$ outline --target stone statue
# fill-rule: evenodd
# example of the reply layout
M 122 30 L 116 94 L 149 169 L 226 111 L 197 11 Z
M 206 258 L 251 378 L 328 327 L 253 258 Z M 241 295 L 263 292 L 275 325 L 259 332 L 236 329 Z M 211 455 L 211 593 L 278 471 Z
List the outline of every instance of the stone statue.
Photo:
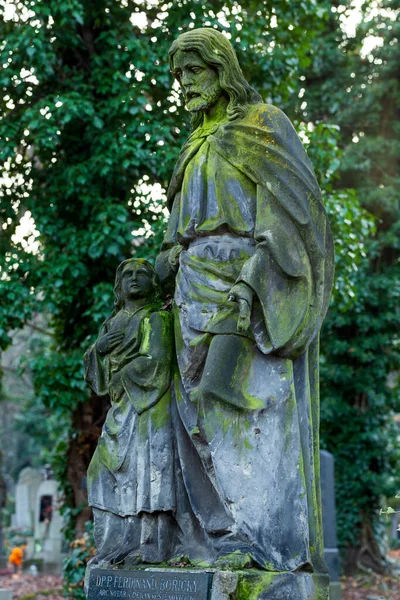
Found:
M 144 562 L 157 563 L 169 558 L 174 540 L 174 512 L 176 507 L 173 460 L 173 436 L 171 430 L 170 408 L 171 394 L 170 389 L 173 348 L 171 314 L 160 308 L 160 288 L 158 276 L 149 262 L 139 259 L 130 259 L 121 263 L 116 271 L 115 289 L 115 309 L 103 324 L 97 342 L 85 353 L 85 378 L 97 395 L 110 395 L 111 404 L 98 445 L 88 469 L 88 484 L 89 504 L 93 507 L 95 522 L 94 531 L 97 553 L 89 566 Z
M 232 569 L 253 567 L 275 572 L 324 572 L 319 479 L 319 417 L 318 360 L 319 332 L 328 307 L 333 279 L 333 243 L 318 185 L 308 157 L 290 121 L 278 108 L 262 103 L 261 96 L 245 81 L 233 48 L 225 36 L 210 27 L 182 33 L 170 48 L 170 69 L 180 85 L 192 118 L 192 132 L 182 149 L 168 189 L 170 219 L 156 267 L 163 285 L 175 286 L 174 299 L 175 340 L 178 370 L 174 386 L 173 430 L 176 440 L 178 487 L 176 516 L 181 532 L 181 542 L 190 561 L 205 560 L 208 564 Z
M 168 189 L 170 219 L 156 267 L 162 286 L 173 291 L 174 335 L 168 312 L 159 309 L 157 275 L 146 261 L 127 260 L 118 267 L 115 288 L 116 308 L 103 326 L 98 340 L 85 356 L 86 379 L 97 394 L 110 394 L 112 405 L 88 473 L 89 501 L 94 508 L 97 553 L 93 565 L 155 563 L 233 571 L 244 575 L 213 577 L 217 585 L 229 580 L 224 598 L 238 585 L 237 598 L 241 599 L 241 577 L 251 577 L 249 598 L 326 599 L 327 593 L 323 547 L 319 475 L 319 391 L 318 370 L 319 332 L 328 307 L 333 279 L 333 243 L 318 185 L 308 157 L 289 119 L 277 108 L 263 103 L 259 94 L 245 80 L 230 42 L 218 31 L 206 27 L 181 34 L 170 48 L 170 68 L 181 87 L 192 118 L 192 132 L 182 149 Z M 116 580 L 111 570 L 107 576 L 93 575 L 93 590 Z M 172 334 L 175 338 L 176 362 L 173 358 Z

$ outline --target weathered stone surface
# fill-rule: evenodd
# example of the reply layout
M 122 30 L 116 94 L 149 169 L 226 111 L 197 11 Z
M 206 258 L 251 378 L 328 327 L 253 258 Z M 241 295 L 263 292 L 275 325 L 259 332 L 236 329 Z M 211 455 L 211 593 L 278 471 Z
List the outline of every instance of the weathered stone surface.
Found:
M 239 582 L 236 593 L 239 600 L 329 600 L 329 576 L 323 575 L 297 572 L 299 573 L 256 573 L 248 571 L 239 575 Z
M 238 575 L 236 572 L 226 571 L 216 571 L 213 577 L 212 586 L 211 596 L 211 600 L 229 600 L 230 596 L 235 593 L 238 583 Z

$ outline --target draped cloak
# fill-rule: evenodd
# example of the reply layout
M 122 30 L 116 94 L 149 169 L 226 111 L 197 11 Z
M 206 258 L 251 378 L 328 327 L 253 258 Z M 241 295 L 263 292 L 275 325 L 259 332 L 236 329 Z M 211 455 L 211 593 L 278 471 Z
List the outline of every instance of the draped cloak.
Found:
M 216 558 L 235 552 L 249 555 L 256 564 L 271 571 L 292 571 L 303 568 L 324 571 L 319 479 L 319 433 L 318 334 L 328 306 L 333 278 L 333 248 L 332 239 L 316 178 L 303 147 L 291 123 L 280 110 L 267 104 L 251 105 L 243 118 L 196 130 L 183 147 L 167 193 L 171 214 L 163 246 L 155 265 L 164 284 L 176 277 L 169 258 L 180 248 L 179 267 L 175 281 L 175 333 L 178 369 L 175 380 L 174 426 L 178 459 L 177 471 L 183 481 L 176 517 L 183 533 L 190 530 L 184 549 L 191 559 L 203 555 Z M 226 299 L 231 286 L 243 282 L 252 290 L 254 297 L 250 329 L 238 333 L 238 305 Z
M 100 332 L 100 337 L 106 333 L 116 331 L 124 331 L 124 337 L 120 344 L 104 357 L 99 354 L 95 344 L 84 354 L 85 378 L 97 395 L 110 394 L 111 404 L 97 447 L 88 469 L 88 485 L 89 505 L 122 517 L 137 516 L 143 512 L 152 513 L 175 510 L 175 494 L 173 460 L 173 446 L 170 415 L 170 389 L 173 345 L 172 337 L 171 315 L 150 304 L 131 313 L 122 309 L 105 322 Z M 116 386 L 115 375 L 120 375 L 122 386 Z

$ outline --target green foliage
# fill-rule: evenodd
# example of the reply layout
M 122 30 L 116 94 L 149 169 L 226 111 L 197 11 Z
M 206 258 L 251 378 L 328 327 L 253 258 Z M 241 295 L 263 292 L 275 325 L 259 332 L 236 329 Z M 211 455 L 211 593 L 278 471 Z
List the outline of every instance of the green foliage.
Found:
M 300 130 L 319 181 L 321 187 L 325 205 L 329 216 L 335 243 L 335 280 L 333 294 L 333 305 L 338 312 L 343 312 L 353 307 L 357 294 L 357 286 L 359 282 L 357 275 L 359 267 L 366 255 L 365 248 L 365 241 L 376 231 L 373 216 L 360 206 L 356 190 L 349 188 L 337 188 L 336 182 L 340 176 L 340 168 L 343 152 L 340 148 L 340 128 L 336 125 L 325 123 L 310 124 L 306 129 L 302 124 Z
M 82 538 L 74 540 L 71 544 L 71 551 L 69 555 L 64 561 L 64 566 L 63 570 L 64 578 L 64 588 L 65 596 L 77 600 L 86 600 L 86 596 L 83 590 L 83 586 L 85 574 L 86 565 L 89 559 L 94 556 L 95 552 L 93 533 L 93 524 L 87 521 L 85 533 Z
M 398 2 L 363 2 L 361 22 L 354 37 L 348 37 L 340 27 L 340 20 L 351 11 L 350 1 L 341 2 L 340 15 L 333 6 L 324 40 L 316 40 L 318 52 L 307 74 L 303 98 L 307 103 L 304 116 L 313 120 L 334 120 L 341 128 L 340 143 L 342 158 L 334 188 L 350 186 L 355 189 L 363 209 L 367 209 L 374 217 L 376 234 L 365 246 L 362 259 L 352 277 L 355 296 L 352 303 L 333 302 L 322 333 L 321 404 L 322 436 L 325 447 L 335 454 L 337 482 L 336 488 L 338 507 L 339 543 L 344 550 L 354 549 L 365 553 L 355 558 L 351 564 L 345 561 L 348 570 L 357 568 L 358 563 L 374 569 L 381 567 L 381 560 L 370 544 L 365 552 L 368 526 L 376 527 L 382 495 L 392 496 L 398 486 L 396 467 L 399 458 L 398 429 L 392 417 L 400 410 L 399 368 L 400 292 L 400 208 L 395 189 L 400 184 L 397 163 L 399 154 L 398 85 L 398 47 L 399 21 L 395 19 L 400 7 Z M 353 228 L 355 224 L 367 226 L 364 214 L 344 214 L 343 223 Z M 379 44 L 368 53 L 365 49 L 370 35 Z M 341 285 L 341 271 L 335 286 Z
M 387 43 L 374 54 L 383 64 L 360 58 L 359 50 L 367 29 L 381 37 L 380 20 L 364 22 L 356 39 L 347 39 L 339 28 L 339 15 L 326 0 L 246 2 L 200 1 L 157 2 L 64 0 L 33 3 L 25 0 L 17 2 L 15 16 L 2 24 L 0 64 L 8 66 L 0 73 L 0 85 L 5 103 L 0 115 L 1 169 L 5 181 L 0 192 L 0 348 L 10 344 L 9 330 L 20 327 L 38 311 L 47 314 L 54 337 L 33 358 L 36 400 L 30 407 L 32 427 L 40 406 L 52 418 L 58 441 L 52 454 L 53 469 L 64 487 L 69 540 L 79 507 L 68 479 L 68 450 L 78 434 L 71 425 L 89 398 L 84 388 L 81 357 L 112 306 L 112 289 L 116 265 L 133 254 L 155 259 L 165 224 L 163 209 L 166 187 L 180 148 L 188 133 L 187 116 L 168 72 L 167 48 L 178 33 L 192 27 L 217 25 L 231 35 L 245 75 L 267 100 L 283 108 L 309 140 L 308 149 L 323 189 L 336 240 L 336 294 L 323 335 L 322 408 L 324 444 L 335 454 L 339 481 L 338 497 L 341 544 L 358 543 L 358 524 L 380 506 L 377 495 L 391 487 L 384 472 L 390 473 L 397 447 L 387 430 L 397 401 L 395 389 L 387 386 L 387 377 L 398 359 L 395 330 L 398 323 L 397 273 L 400 231 L 394 189 L 398 181 L 391 158 L 398 149 L 398 125 L 393 108 L 396 66 L 393 41 L 398 38 L 398 24 L 392 23 Z M 22 240 L 14 235 L 22 216 L 31 215 L 31 229 Z M 75 564 L 65 566 L 73 584 Z M 377 227 L 377 237 L 367 242 Z M 375 224 L 365 208 L 374 214 Z M 351 142 L 356 133 L 360 142 Z
M 323 346 L 323 358 L 321 368 L 321 396 L 323 400 L 321 408 L 322 436 L 327 449 L 334 452 L 337 477 L 337 497 L 339 508 L 339 538 L 342 546 L 358 544 L 363 519 L 366 515 L 373 517 L 378 508 L 381 495 L 392 496 L 398 484 L 393 476 L 400 455 L 397 441 L 398 431 L 392 415 L 399 410 L 400 398 L 396 373 L 400 359 L 400 350 L 397 337 L 400 327 L 399 296 L 400 269 L 387 268 L 378 274 L 371 274 L 366 260 L 356 278 L 357 299 L 351 310 L 341 313 L 333 308 L 324 327 Z
M 12 516 L 15 514 L 15 499 L 8 494 L 6 499 L 6 503 L 5 507 L 1 509 L 0 516 L 3 527 L 10 527 L 11 525 Z
M 396 512 L 393 508 L 389 506 L 386 510 L 381 509 L 380 512 L 380 514 L 391 515 L 391 514 L 395 514 Z

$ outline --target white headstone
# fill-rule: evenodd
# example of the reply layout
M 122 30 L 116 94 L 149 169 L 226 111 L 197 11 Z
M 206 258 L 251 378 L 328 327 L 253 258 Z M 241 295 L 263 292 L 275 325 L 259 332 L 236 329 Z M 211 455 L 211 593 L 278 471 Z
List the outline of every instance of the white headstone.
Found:
M 27 467 L 20 472 L 17 484 L 15 490 L 16 512 L 13 520 L 13 524 L 16 528 L 27 529 L 34 529 L 34 523 L 37 492 L 42 479 L 41 473 L 36 469 L 29 467 Z
M 41 482 L 37 494 L 34 537 L 41 543 L 42 549 L 40 555 L 45 563 L 57 564 L 61 565 L 62 559 L 61 555 L 62 541 L 63 537 L 61 531 L 63 523 L 58 507 L 59 503 L 58 485 L 55 480 L 50 479 Z

